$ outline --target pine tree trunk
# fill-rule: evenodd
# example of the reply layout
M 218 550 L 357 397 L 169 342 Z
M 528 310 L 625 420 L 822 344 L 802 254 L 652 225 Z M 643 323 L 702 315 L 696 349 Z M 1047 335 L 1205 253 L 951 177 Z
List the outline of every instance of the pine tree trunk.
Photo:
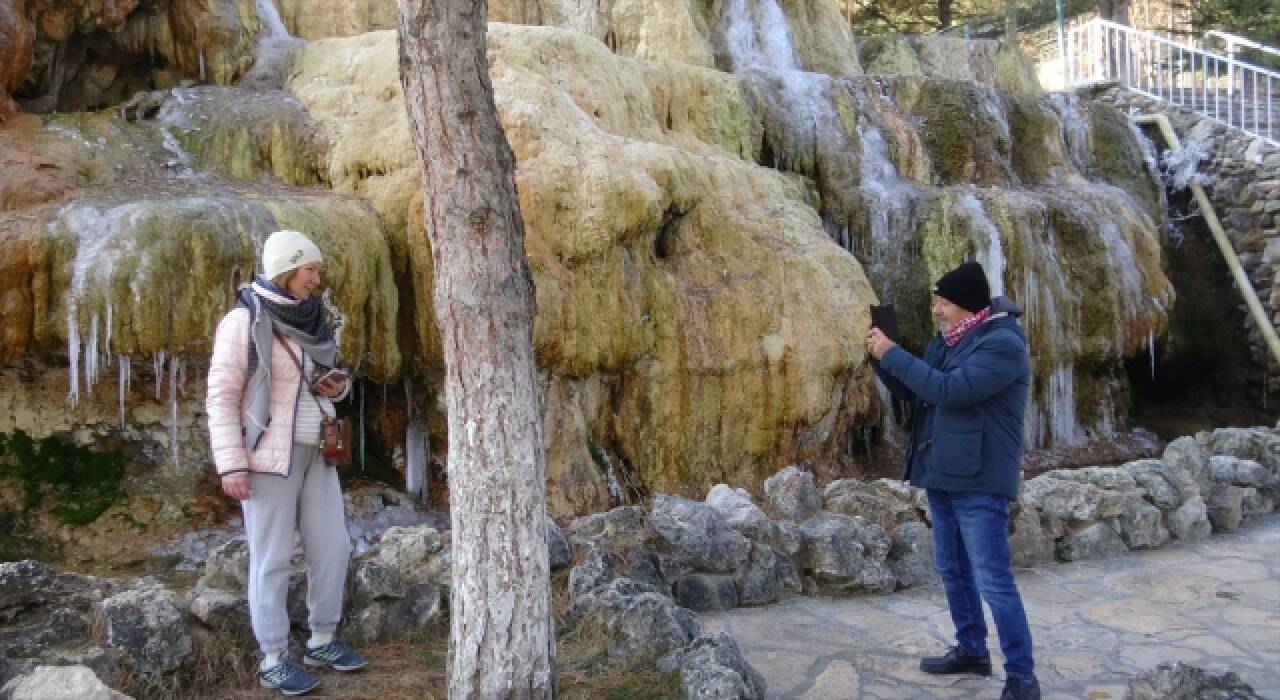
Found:
M 534 293 L 523 245 L 524 232 L 515 191 L 513 154 L 498 121 L 486 60 L 486 3 L 469 0 L 398 0 L 400 74 L 413 137 L 423 170 L 425 218 L 433 256 L 434 302 L 444 350 L 453 559 L 449 675 L 449 698 L 554 698 L 554 641 L 551 621 L 542 427 L 533 348 Z

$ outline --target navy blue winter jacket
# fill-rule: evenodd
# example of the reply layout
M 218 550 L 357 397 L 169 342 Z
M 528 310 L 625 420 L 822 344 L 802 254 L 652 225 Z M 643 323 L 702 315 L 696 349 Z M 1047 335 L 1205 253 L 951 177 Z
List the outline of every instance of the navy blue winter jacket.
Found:
M 955 347 L 948 349 L 940 334 L 931 339 L 922 361 L 900 347 L 892 348 L 872 367 L 897 397 L 912 401 L 912 429 L 903 478 L 915 486 L 943 491 L 992 493 L 1016 500 L 1019 480 L 1024 418 L 1030 383 L 1030 368 L 1025 335 L 1017 320 L 1022 312 L 1009 300 L 999 296 L 992 301 L 993 318 L 969 331 Z

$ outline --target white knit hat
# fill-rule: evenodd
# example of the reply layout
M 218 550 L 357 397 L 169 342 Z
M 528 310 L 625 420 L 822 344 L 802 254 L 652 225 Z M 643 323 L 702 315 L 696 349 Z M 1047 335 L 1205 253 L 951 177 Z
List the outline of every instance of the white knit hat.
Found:
M 309 263 L 323 263 L 323 257 L 318 247 L 302 233 L 292 230 L 281 230 L 273 233 L 268 237 L 263 246 L 262 259 L 265 277 L 271 279 Z

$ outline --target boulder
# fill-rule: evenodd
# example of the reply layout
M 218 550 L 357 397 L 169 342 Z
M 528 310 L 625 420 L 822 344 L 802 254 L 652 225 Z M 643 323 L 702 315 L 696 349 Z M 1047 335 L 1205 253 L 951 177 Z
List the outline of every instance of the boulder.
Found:
M 661 494 L 655 497 L 647 522 L 668 547 L 673 557 L 699 570 L 715 573 L 731 573 L 745 562 L 749 554 L 751 543 L 743 534 L 722 524 L 719 511 L 703 503 L 680 497 Z
M 742 533 L 754 541 L 768 543 L 775 543 L 779 536 L 778 525 L 765 514 L 753 501 L 749 493 L 743 489 L 736 489 L 724 484 L 717 484 L 708 493 L 705 503 L 721 514 L 724 524 Z
M 738 592 L 738 604 L 743 606 L 762 605 L 777 601 L 785 592 L 800 593 L 803 589 L 803 584 L 795 567 L 789 558 L 771 547 L 757 543 L 753 546 L 749 561 L 734 577 Z
M 205 559 L 205 573 L 198 584 L 205 587 L 240 591 L 245 591 L 247 587 L 249 563 L 249 549 L 246 536 L 237 536 L 209 553 Z
M 1273 486 L 1274 476 L 1268 468 L 1253 459 L 1244 459 L 1232 456 L 1222 455 L 1215 455 L 1210 458 L 1211 468 L 1214 480 L 1220 483 L 1231 484 L 1242 487 L 1265 488 Z
M 1243 518 L 1243 503 L 1246 496 L 1255 490 L 1227 484 L 1218 484 L 1213 490 L 1206 504 L 1208 516 L 1214 533 L 1220 533 L 1233 532 L 1239 528 Z
M 1205 436 L 1203 441 L 1207 449 L 1214 455 L 1232 456 L 1243 459 L 1252 459 L 1264 465 L 1274 474 L 1280 474 L 1280 430 L 1265 428 L 1220 428 L 1212 431 Z
M 679 671 L 683 697 L 692 700 L 763 700 L 766 696 L 766 684 L 764 679 L 743 657 L 734 639 L 729 634 L 720 633 L 713 635 L 697 637 L 691 644 L 660 659 L 657 665 L 659 671 L 666 673 Z
M 14 562 L 0 562 L 0 621 L 4 621 L 15 616 L 25 607 L 45 602 L 54 591 L 50 590 L 50 584 L 54 578 L 54 572 L 46 565 L 33 559 Z
M 831 512 L 852 516 L 860 516 L 870 522 L 878 523 L 887 530 L 892 530 L 897 524 L 916 520 L 915 511 L 910 501 L 910 492 L 887 486 L 884 480 L 868 482 L 857 479 L 843 479 L 832 482 L 823 490 L 824 508 Z
M 921 522 L 909 522 L 897 526 L 891 533 L 892 545 L 888 560 L 888 565 L 896 579 L 900 588 L 910 587 L 932 581 L 936 576 L 934 568 L 932 530 Z
M 567 528 L 569 539 L 575 548 L 589 543 L 596 543 L 616 551 L 624 551 L 634 544 L 644 544 L 646 528 L 646 514 L 642 507 L 636 506 L 621 506 L 602 513 L 596 513 L 576 518 L 571 521 Z
M 1054 538 L 1047 533 L 1042 524 L 1040 515 L 1031 501 L 1024 497 L 1019 502 L 1013 516 L 1013 531 L 1009 536 L 1012 558 L 1012 564 L 1016 567 L 1030 567 L 1034 565 L 1055 561 Z
M 1075 469 L 1062 469 L 1049 472 L 1054 478 L 1075 482 L 1092 484 L 1103 490 L 1125 493 L 1136 488 L 1137 484 L 1129 471 L 1122 467 L 1086 467 Z
M 581 619 L 579 624 L 597 628 L 607 639 L 607 652 L 612 656 L 633 657 L 639 659 L 657 659 L 685 646 L 698 634 L 699 625 L 693 613 L 677 605 L 670 597 L 644 589 L 642 585 L 626 579 L 615 579 L 596 591 L 586 594 L 572 607 L 571 614 Z
M 1058 559 L 1064 561 L 1070 561 L 1111 556 L 1125 553 L 1129 550 L 1122 538 L 1109 526 L 1103 523 L 1094 523 L 1079 531 L 1070 533 L 1057 543 L 1055 552 Z
M 626 568 L 621 575 L 643 583 L 650 584 L 656 590 L 662 592 L 670 592 L 675 581 L 690 573 L 692 569 L 670 556 L 650 551 L 636 544 L 625 555 Z
M 573 562 L 573 556 L 567 539 L 559 527 L 549 516 L 546 521 L 550 571 L 559 571 L 570 567 Z
M 1235 673 L 1230 671 L 1214 672 L 1180 662 L 1159 664 L 1155 669 L 1138 674 L 1130 681 L 1124 700 L 1262 700 L 1262 696 L 1257 693 Z
M 881 526 L 854 517 L 822 512 L 801 524 L 801 530 L 805 538 L 805 546 L 799 556 L 802 572 L 823 587 L 839 591 L 891 592 L 898 581 L 886 561 L 892 546 L 890 538 Z
M 1198 484 L 1201 494 L 1207 494 L 1212 486 L 1212 472 L 1210 464 L 1210 453 L 1195 438 L 1184 436 L 1174 440 L 1167 445 L 1161 461 L 1173 469 L 1182 469 L 1188 472 L 1193 480 Z M 1190 497 L 1185 492 L 1183 497 Z
M 136 670 L 145 673 L 161 673 L 177 670 L 193 651 L 192 641 L 185 627 L 180 599 L 175 593 L 159 585 L 145 585 L 118 593 L 103 600 L 98 606 L 107 647 L 122 652 L 125 662 Z
M 1105 490 L 1088 481 L 1060 477 L 1065 474 L 1070 474 L 1069 470 L 1055 470 L 1026 481 L 1023 490 L 1024 497 L 1032 503 L 1036 509 L 1046 516 L 1080 522 L 1087 522 L 1123 514 L 1125 509 L 1124 496 L 1120 492 Z M 1129 483 L 1134 483 L 1131 477 Z
M 1125 513 L 1115 519 L 1120 536 L 1129 549 L 1152 548 L 1161 546 L 1169 540 L 1170 535 L 1163 523 L 1162 511 L 1144 498 L 1145 491 L 1135 489 L 1125 494 Z
M 251 632 L 247 599 L 243 595 L 227 590 L 197 586 L 186 595 L 186 609 L 205 626 L 216 632 L 249 636 Z
M 11 680 L 0 688 L 0 698 L 7 700 L 131 700 L 130 696 L 115 691 L 102 682 L 92 670 L 84 666 L 38 666 L 26 673 Z
M 1121 467 L 1128 471 L 1138 486 L 1146 494 L 1146 498 L 1163 511 L 1170 511 L 1177 508 L 1188 498 L 1199 493 L 1199 488 L 1186 470 L 1177 470 L 1177 474 L 1160 460 L 1146 459 L 1126 463 Z
M 1208 537 L 1213 530 L 1208 515 L 1208 510 L 1203 498 L 1199 495 L 1190 498 L 1166 517 L 1168 528 L 1173 536 L 1181 540 L 1196 540 Z
M 353 609 L 358 609 L 372 603 L 403 599 L 406 594 L 408 586 L 398 571 L 379 559 L 357 559 L 352 562 L 348 576 L 348 602 Z
M 448 535 L 441 533 L 428 525 L 415 526 L 394 526 L 387 529 L 382 535 L 378 543 L 377 560 L 398 574 L 406 582 L 428 581 L 447 588 L 451 583 L 451 549 Z
M 603 548 L 592 545 L 579 564 L 571 569 L 568 582 L 568 589 L 571 603 L 575 603 L 585 596 L 602 588 L 617 576 L 618 569 L 623 565 L 621 559 Z
M 353 604 L 345 617 L 343 630 L 349 633 L 352 639 L 360 643 L 375 642 L 405 631 L 421 629 L 429 624 L 444 611 L 444 588 L 428 580 L 403 587 L 398 596 L 387 595 L 359 606 Z
M 699 612 L 731 609 L 738 606 L 739 600 L 733 577 L 726 575 L 692 574 L 677 581 L 674 587 L 674 599 L 683 607 Z
M 813 475 L 794 466 L 789 466 L 764 481 L 765 500 L 772 511 L 782 518 L 796 522 L 801 522 L 812 516 L 822 508 L 822 498 L 815 485 Z

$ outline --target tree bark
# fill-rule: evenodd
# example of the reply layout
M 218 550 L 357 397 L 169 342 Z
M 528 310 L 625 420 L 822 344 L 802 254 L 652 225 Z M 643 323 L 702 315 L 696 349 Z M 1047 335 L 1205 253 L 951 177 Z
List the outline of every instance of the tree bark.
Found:
M 449 698 L 549 698 L 555 695 L 554 640 L 551 619 L 545 505 L 545 461 L 533 346 L 534 292 L 523 244 L 524 232 L 515 191 L 513 154 L 498 121 L 486 59 L 486 3 L 482 0 L 398 0 L 399 68 L 412 134 L 423 172 L 425 219 L 433 257 L 434 303 L 444 351 L 453 560 L 449 668 Z

